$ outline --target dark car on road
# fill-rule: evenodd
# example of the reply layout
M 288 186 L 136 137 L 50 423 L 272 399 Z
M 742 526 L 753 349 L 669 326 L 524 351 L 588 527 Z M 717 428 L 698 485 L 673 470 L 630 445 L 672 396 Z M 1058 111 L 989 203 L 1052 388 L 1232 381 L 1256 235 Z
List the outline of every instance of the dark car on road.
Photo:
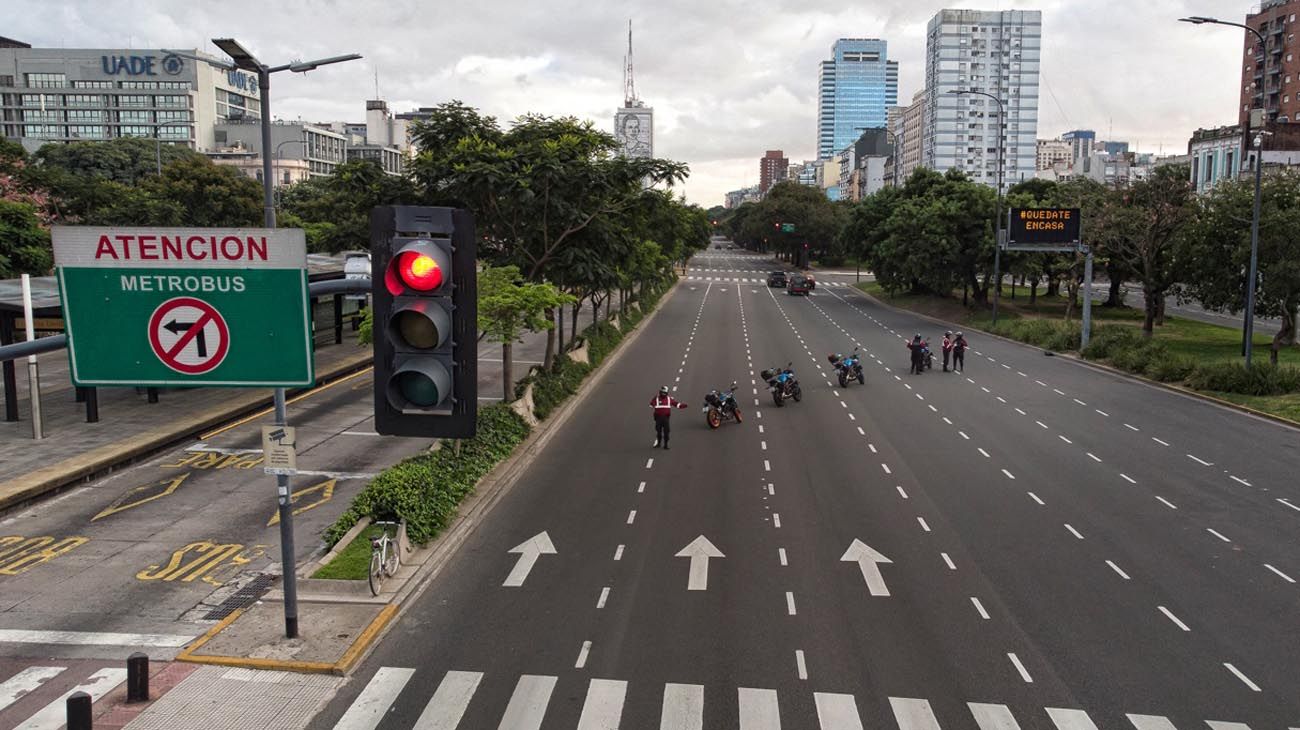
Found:
M 767 285 L 770 287 L 777 287 L 784 288 L 787 284 L 787 279 L 784 271 L 773 271 L 769 273 L 767 280 Z
M 810 283 L 807 277 L 801 274 L 796 274 L 788 278 L 787 289 L 789 295 L 801 294 L 806 295 L 810 292 Z

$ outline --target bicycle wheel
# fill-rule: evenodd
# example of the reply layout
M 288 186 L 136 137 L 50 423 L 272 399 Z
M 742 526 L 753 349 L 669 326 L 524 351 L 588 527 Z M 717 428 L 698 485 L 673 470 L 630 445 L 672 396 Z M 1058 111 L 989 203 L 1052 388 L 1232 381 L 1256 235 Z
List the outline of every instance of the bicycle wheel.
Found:
M 380 554 L 378 550 L 373 550 L 371 557 L 370 566 L 368 574 L 369 587 L 372 594 L 378 597 L 383 576 L 382 573 L 383 568 Z
M 385 544 L 384 569 L 386 576 L 390 577 L 395 574 L 400 564 L 400 558 L 397 541 L 391 540 Z

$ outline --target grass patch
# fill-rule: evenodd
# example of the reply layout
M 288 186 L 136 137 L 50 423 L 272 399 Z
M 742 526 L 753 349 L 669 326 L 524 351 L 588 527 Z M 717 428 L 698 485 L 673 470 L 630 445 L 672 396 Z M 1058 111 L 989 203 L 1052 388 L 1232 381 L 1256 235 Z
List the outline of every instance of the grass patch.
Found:
M 1296 422 L 1300 422 L 1300 393 L 1272 396 L 1255 396 L 1231 393 L 1209 391 L 1208 394 L 1227 401 Z
M 367 579 L 371 554 L 370 538 L 380 536 L 384 530 L 383 526 L 371 525 L 356 536 L 356 538 L 328 563 L 319 568 L 311 577 L 317 579 L 363 580 Z

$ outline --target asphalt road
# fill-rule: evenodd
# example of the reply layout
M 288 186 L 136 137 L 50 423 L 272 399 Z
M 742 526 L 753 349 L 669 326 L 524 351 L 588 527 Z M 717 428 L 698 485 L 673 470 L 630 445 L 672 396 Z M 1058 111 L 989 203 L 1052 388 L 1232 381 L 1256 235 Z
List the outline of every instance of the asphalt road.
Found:
M 1299 555 L 1300 504 L 1294 431 L 1012 344 L 973 338 L 964 373 L 908 375 L 903 337 L 919 331 L 938 341 L 942 327 L 879 307 L 844 287 L 820 287 L 806 299 L 738 280 L 768 264 L 709 250 L 692 267 L 736 270 L 682 283 L 647 329 L 609 370 L 524 477 L 398 622 L 311 727 L 320 728 L 878 728 L 1138 728 L 1291 728 L 1300 727 Z M 746 421 L 709 432 L 699 410 L 704 392 L 737 380 Z M 671 451 L 654 450 L 648 402 L 661 382 L 692 406 L 675 416 Z M 804 384 L 804 401 L 776 409 L 756 379 L 759 369 L 792 361 Z M 867 385 L 832 386 L 826 352 L 850 350 L 856 341 L 866 354 Z

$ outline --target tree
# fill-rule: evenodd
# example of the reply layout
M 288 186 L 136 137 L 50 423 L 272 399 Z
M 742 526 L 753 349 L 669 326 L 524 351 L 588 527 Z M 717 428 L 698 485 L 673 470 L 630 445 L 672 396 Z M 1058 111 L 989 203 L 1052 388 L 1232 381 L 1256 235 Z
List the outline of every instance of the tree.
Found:
M 1182 262 L 1183 282 L 1178 296 L 1198 299 L 1208 310 L 1244 311 L 1246 283 L 1250 252 L 1250 226 L 1253 202 L 1253 182 L 1230 181 L 1218 184 L 1209 196 L 1201 202 L 1195 219 L 1179 246 L 1178 259 Z M 1267 176 L 1262 186 L 1256 306 L 1256 315 L 1281 318 L 1281 330 L 1274 336 L 1269 359 L 1276 365 L 1281 348 L 1295 343 L 1297 311 L 1300 306 L 1300 239 L 1295 232 L 1300 229 L 1300 176 L 1294 172 Z
M 83 141 L 66 144 L 46 144 L 35 153 L 34 158 L 38 165 L 59 170 L 75 176 L 99 178 L 130 185 L 135 185 L 156 174 L 159 154 L 164 168 L 176 162 L 200 160 L 207 161 L 207 158 L 183 145 L 164 144 L 159 147 L 156 140 L 145 138 L 120 138 L 104 141 Z
M 302 227 L 306 234 L 309 250 L 315 252 L 336 253 L 347 250 L 367 249 L 369 245 L 369 224 L 371 210 L 376 206 L 416 203 L 419 197 L 413 182 L 408 177 L 387 174 L 377 162 L 369 160 L 355 160 L 340 165 L 328 176 L 309 179 L 286 188 L 281 194 L 280 205 L 285 214 L 282 225 L 289 227 Z
M 534 332 L 554 327 L 552 320 L 545 316 L 546 312 L 560 306 L 571 298 L 548 283 L 534 283 L 523 281 L 517 266 L 483 268 L 478 274 L 478 326 L 482 339 L 487 338 L 502 345 L 504 399 L 508 402 L 513 400 L 513 382 L 512 345 L 526 331 Z
M 202 156 L 182 158 L 164 167 L 162 176 L 147 179 L 140 188 L 162 201 L 171 201 L 180 205 L 182 212 L 181 225 L 200 227 L 258 226 L 263 220 L 263 190 L 261 185 L 232 167 L 217 165 Z
M 1162 314 L 1164 299 L 1177 280 L 1177 259 L 1175 253 L 1180 237 L 1193 217 L 1192 193 L 1187 166 L 1167 166 L 1156 168 L 1151 177 L 1134 184 L 1123 196 L 1125 205 L 1111 207 L 1105 227 L 1106 243 L 1114 255 L 1120 256 L 1143 286 L 1145 316 L 1143 326 L 1143 337 L 1151 338 L 1156 319 Z

